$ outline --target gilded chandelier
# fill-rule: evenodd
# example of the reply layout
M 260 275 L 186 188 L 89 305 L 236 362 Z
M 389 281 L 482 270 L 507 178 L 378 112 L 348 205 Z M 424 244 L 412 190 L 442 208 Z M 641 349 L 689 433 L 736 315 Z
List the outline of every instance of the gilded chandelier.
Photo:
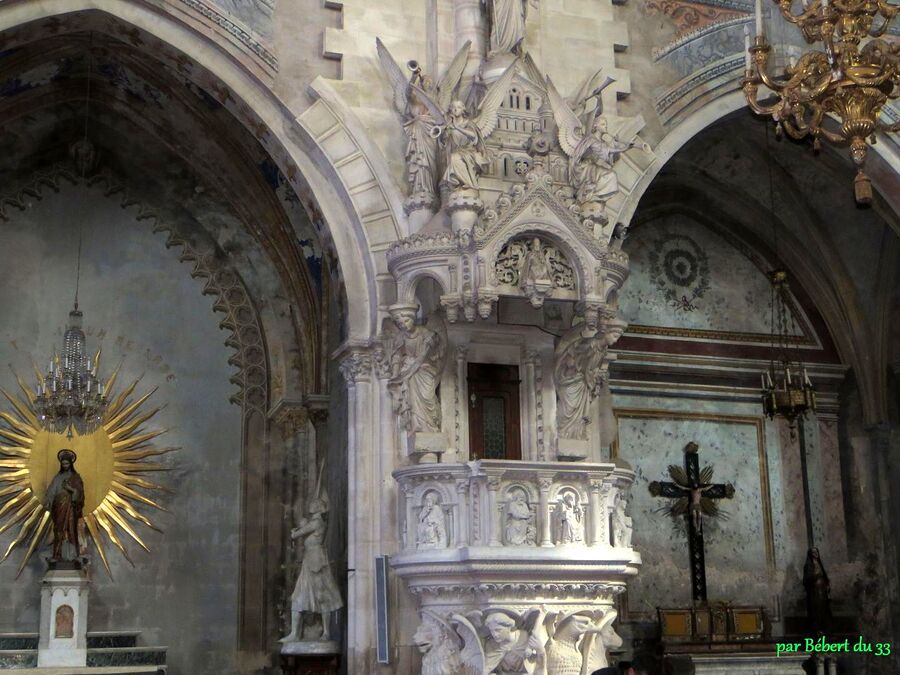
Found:
M 824 51 L 810 51 L 788 64 L 782 76 L 770 76 L 768 63 L 773 49 L 767 42 L 762 27 L 762 0 L 756 0 L 756 43 L 750 47 L 748 36 L 746 67 L 743 90 L 751 108 L 758 114 L 771 115 L 777 125 L 777 133 L 783 131 L 796 140 L 812 135 L 815 149 L 819 149 L 822 138 L 833 144 L 849 144 L 851 156 L 857 167 L 855 194 L 858 203 L 869 203 L 872 197 L 871 182 L 862 171 L 869 143 L 875 143 L 875 131 L 898 132 L 900 123 L 888 125 L 879 120 L 883 106 L 900 95 L 900 45 L 879 39 L 885 32 L 900 7 L 881 0 L 803 0 L 798 13 L 794 13 L 794 0 L 775 0 L 784 19 L 798 26 L 808 44 L 822 43 Z M 774 102 L 758 99 L 760 84 L 775 94 Z M 826 114 L 835 117 L 839 123 L 836 130 L 825 127 Z

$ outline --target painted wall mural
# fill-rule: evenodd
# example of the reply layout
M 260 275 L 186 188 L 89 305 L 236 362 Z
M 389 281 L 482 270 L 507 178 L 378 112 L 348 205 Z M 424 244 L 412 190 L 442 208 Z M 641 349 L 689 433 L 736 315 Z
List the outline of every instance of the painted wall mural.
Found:
M 631 259 L 631 274 L 620 295 L 621 309 L 633 332 L 637 327 L 656 327 L 739 334 L 748 339 L 767 342 L 770 331 L 771 287 L 763 267 L 767 264 L 740 241 L 701 225 L 687 215 L 671 214 L 665 218 L 638 226 L 639 234 L 629 238 L 624 247 Z M 810 335 L 807 318 L 797 311 L 792 332 L 796 336 Z

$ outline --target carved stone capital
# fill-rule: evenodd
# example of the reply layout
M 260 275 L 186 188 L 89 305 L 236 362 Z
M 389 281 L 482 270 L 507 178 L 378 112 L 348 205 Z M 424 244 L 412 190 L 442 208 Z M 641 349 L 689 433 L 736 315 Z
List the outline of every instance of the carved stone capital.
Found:
M 299 432 L 305 430 L 309 421 L 309 416 L 307 408 L 301 404 L 297 403 L 282 403 L 277 408 L 273 415 L 272 420 L 279 429 L 284 440 L 288 440 L 292 438 Z
M 353 385 L 363 382 L 369 381 L 372 372 L 373 360 L 371 352 L 367 349 L 353 349 L 345 354 L 340 362 L 339 369 L 341 373 L 344 377 L 348 385 Z

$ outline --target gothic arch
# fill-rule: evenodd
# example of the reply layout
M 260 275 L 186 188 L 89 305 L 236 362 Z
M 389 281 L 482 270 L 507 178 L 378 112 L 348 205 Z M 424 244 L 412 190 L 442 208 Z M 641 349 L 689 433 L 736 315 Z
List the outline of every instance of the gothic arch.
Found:
M 136 0 L 52 0 L 42 4 L 8 3 L 0 8 L 0 32 L 22 29 L 18 37 L 27 43 L 48 35 L 58 35 L 77 30 L 84 20 L 100 18 L 105 28 L 156 58 L 163 58 L 211 96 L 220 96 L 238 120 L 260 141 L 301 198 L 312 219 L 320 218 L 324 228 L 323 235 L 335 249 L 347 289 L 349 338 L 367 340 L 377 332 L 376 320 L 378 287 L 375 281 L 375 262 L 369 247 L 372 233 L 388 224 L 396 233 L 400 220 L 390 198 L 392 190 L 383 187 L 367 151 L 362 150 L 346 122 L 321 99 L 298 117 L 281 102 L 261 73 L 220 43 L 211 43 L 196 25 L 167 13 L 160 13 Z M 373 196 L 381 195 L 381 201 L 373 206 Z M 333 153 L 350 147 L 338 157 Z

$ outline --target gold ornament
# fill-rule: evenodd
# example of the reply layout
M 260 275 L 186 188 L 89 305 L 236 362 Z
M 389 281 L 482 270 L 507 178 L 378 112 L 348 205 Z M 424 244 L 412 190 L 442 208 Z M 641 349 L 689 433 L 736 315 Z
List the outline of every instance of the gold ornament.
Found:
M 148 547 L 135 529 L 137 522 L 160 531 L 137 507 L 141 505 L 166 510 L 144 492 L 164 490 L 161 486 L 142 477 L 145 473 L 169 470 L 168 465 L 145 460 L 164 455 L 178 449 L 174 447 L 154 447 L 151 442 L 169 430 L 165 429 L 147 429 L 143 426 L 158 413 L 160 408 L 145 410 L 145 404 L 157 389 L 137 398 L 133 396 L 138 380 L 116 393 L 114 388 L 118 373 L 117 368 L 106 385 L 109 403 L 104 413 L 102 424 L 93 432 L 68 438 L 66 434 L 45 430 L 40 427 L 35 409 L 35 392 L 17 376 L 21 397 L 0 390 L 12 407 L 12 412 L 0 412 L 0 534 L 20 523 L 18 532 L 3 554 L 2 563 L 18 545 L 27 545 L 17 576 L 50 531 L 50 514 L 43 503 L 44 495 L 59 466 L 56 454 L 63 448 L 70 448 L 78 457 L 76 467 L 84 482 L 85 498 L 83 523 L 108 573 L 112 577 L 104 544 L 107 539 L 134 565 L 125 544 L 130 538 L 148 553 Z

